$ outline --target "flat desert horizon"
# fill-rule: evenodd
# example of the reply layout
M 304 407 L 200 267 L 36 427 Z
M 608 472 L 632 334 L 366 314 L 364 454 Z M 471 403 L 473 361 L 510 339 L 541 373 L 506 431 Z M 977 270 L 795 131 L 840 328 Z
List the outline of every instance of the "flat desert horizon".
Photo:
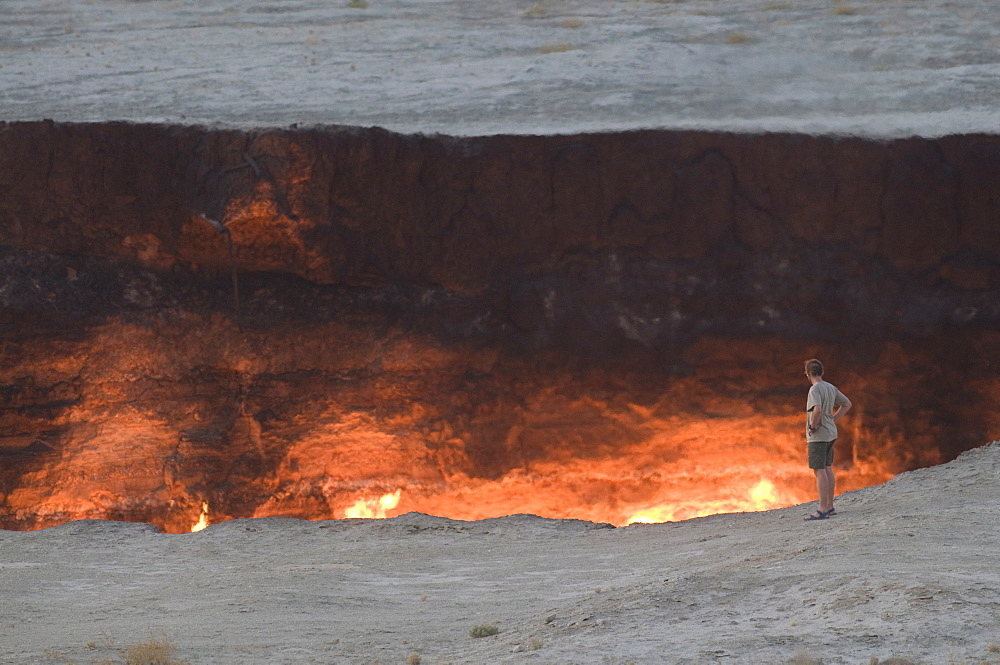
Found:
M 690 130 L 855 135 L 875 137 L 944 136 L 955 133 L 995 132 L 1000 14 L 985 0 L 692 0 L 597 2 L 593 0 L 458 2 L 454 0 L 290 0 L 249 4 L 240 0 L 173 0 L 166 2 L 4 0 L 0 5 L 0 42 L 5 47 L 0 75 L 0 119 L 8 121 L 51 119 L 61 123 L 117 121 L 240 127 L 277 127 L 319 125 L 377 126 L 399 132 L 467 136 L 505 134 L 565 134 L 659 128 Z

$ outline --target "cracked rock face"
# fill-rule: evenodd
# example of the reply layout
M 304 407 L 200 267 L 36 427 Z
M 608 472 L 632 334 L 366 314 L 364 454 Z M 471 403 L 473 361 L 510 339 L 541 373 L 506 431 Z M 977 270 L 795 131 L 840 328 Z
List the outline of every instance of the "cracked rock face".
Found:
M 0 125 L 0 319 L 3 345 L 0 527 L 31 528 L 87 516 L 151 521 L 169 530 L 185 530 L 206 501 L 217 518 L 276 514 L 338 518 L 360 495 L 403 491 L 404 509 L 445 512 L 463 503 L 456 487 L 484 493 L 462 518 L 521 512 L 622 523 L 646 497 L 692 491 L 672 484 L 694 440 L 776 460 L 772 472 L 792 503 L 809 483 L 799 458 L 803 359 L 821 355 L 859 408 L 846 436 L 845 489 L 882 481 L 894 472 L 940 461 L 984 442 L 995 428 L 1000 311 L 999 138 L 982 135 L 885 141 L 778 134 L 752 135 L 655 131 L 557 136 L 440 137 L 348 128 L 247 131 L 152 125 L 31 122 Z M 563 513 L 539 487 L 546 469 L 586 488 Z M 586 464 L 617 458 L 645 460 L 606 484 Z M 485 495 L 522 482 L 541 494 L 524 493 L 520 509 L 490 504 Z M 664 438 L 666 432 L 686 432 L 686 444 Z
M 629 308 L 649 299 L 675 299 L 689 310 L 711 293 L 739 295 L 751 308 L 766 306 L 798 321 L 822 287 L 839 290 L 828 305 L 847 305 L 867 322 L 881 309 L 850 289 L 890 290 L 903 309 L 937 306 L 926 325 L 935 329 L 950 320 L 949 306 L 977 308 L 980 320 L 995 321 L 997 314 L 977 293 L 997 288 L 1000 237 L 994 230 L 1000 203 L 995 195 L 1000 138 L 981 135 L 883 142 L 777 134 L 753 135 L 650 131 L 576 136 L 463 138 L 412 136 L 349 128 L 244 132 L 129 124 L 81 125 L 15 123 L 2 126 L 3 191 L 1 240 L 11 249 L 120 259 L 158 273 L 229 272 L 234 261 L 241 271 L 294 275 L 315 284 L 358 284 L 374 281 L 439 287 L 471 296 L 499 295 L 516 301 L 523 290 L 554 291 L 552 305 L 582 288 L 560 290 L 558 282 L 602 291 L 602 300 L 619 299 Z M 784 331 L 793 324 L 771 322 Z

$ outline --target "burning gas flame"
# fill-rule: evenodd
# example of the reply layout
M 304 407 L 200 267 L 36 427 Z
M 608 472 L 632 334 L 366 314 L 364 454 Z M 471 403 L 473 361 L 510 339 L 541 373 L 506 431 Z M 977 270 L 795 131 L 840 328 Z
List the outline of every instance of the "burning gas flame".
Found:
M 776 492 L 774 484 L 767 479 L 763 479 L 749 491 L 749 496 L 751 503 L 751 512 L 764 511 L 768 510 L 777 506 L 780 501 Z
M 676 521 L 726 512 L 752 512 L 765 511 L 779 506 L 782 502 L 773 483 L 767 479 L 761 479 L 758 483 L 748 490 L 746 501 L 724 501 L 710 502 L 692 510 L 679 511 L 675 505 L 662 505 L 649 508 L 636 513 L 627 519 L 627 524 L 640 523 L 658 523 Z
M 192 533 L 200 531 L 206 528 L 209 524 L 208 517 L 209 509 L 209 505 L 206 501 L 202 503 L 201 513 L 198 520 L 191 528 Z
M 383 519 L 387 517 L 387 513 L 397 507 L 399 503 L 402 489 L 397 489 L 395 492 L 384 495 L 376 499 L 368 499 L 360 498 L 351 506 L 345 510 L 345 518 L 368 518 Z

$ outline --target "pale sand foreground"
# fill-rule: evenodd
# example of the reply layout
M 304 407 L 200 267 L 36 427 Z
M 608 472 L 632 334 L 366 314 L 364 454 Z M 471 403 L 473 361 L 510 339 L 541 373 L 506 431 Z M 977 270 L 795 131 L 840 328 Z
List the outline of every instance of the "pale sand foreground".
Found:
M 122 663 L 122 648 L 158 636 L 168 637 L 188 663 L 404 663 L 416 653 L 422 663 L 784 663 L 802 652 L 827 663 L 869 663 L 871 658 L 904 657 L 916 663 L 1000 663 L 1000 493 L 1000 442 L 966 453 L 953 463 L 900 475 L 884 485 L 849 493 L 838 500 L 839 515 L 825 522 L 803 522 L 811 504 L 763 513 L 722 515 L 685 522 L 622 528 L 521 516 L 467 523 L 411 513 L 394 519 L 309 522 L 276 518 L 223 522 L 195 535 L 164 535 L 147 525 L 84 521 L 36 532 L 0 532 L 0 663 Z M 468 631 L 478 624 L 497 624 L 499 635 L 473 640 Z

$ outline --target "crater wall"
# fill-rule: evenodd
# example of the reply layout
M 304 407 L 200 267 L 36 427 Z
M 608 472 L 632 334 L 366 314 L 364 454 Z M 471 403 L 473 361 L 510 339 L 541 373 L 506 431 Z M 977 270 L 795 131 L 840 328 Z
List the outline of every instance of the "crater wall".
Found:
M 858 486 L 901 470 L 940 461 L 997 437 L 996 370 L 1000 320 L 1000 137 L 971 135 L 877 141 L 846 137 L 665 131 L 549 136 L 447 137 L 348 127 L 235 130 L 119 123 L 64 124 L 45 121 L 0 124 L 0 325 L 3 347 L 0 453 L 4 458 L 0 527 L 31 528 L 79 517 L 111 516 L 182 528 L 206 501 L 223 517 L 260 514 L 337 515 L 358 496 L 406 487 L 417 508 L 445 510 L 441 495 L 497 482 L 646 449 L 648 469 L 677 462 L 690 443 L 663 443 L 663 432 L 719 420 L 746 450 L 780 440 L 768 454 L 793 468 L 800 417 L 802 359 L 818 354 L 840 373 L 837 382 L 858 402 L 846 465 Z M 555 514 L 618 522 L 655 490 L 653 474 L 629 470 L 604 514 Z M 491 512 L 545 512 L 552 501 L 522 499 L 524 511 L 497 505 Z M 801 482 L 778 470 L 790 493 Z M 717 439 L 703 433 L 690 435 L 709 448 Z

